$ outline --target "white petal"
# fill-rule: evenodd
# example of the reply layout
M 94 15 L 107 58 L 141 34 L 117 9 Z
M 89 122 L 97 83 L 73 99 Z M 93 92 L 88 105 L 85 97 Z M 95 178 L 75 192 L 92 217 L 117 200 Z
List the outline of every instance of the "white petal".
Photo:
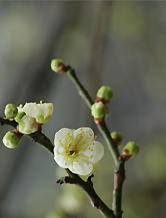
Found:
M 66 138 L 67 140 L 70 135 L 71 137 L 73 133 L 74 132 L 67 128 L 63 128 L 61 129 L 57 132 L 55 133 L 55 137 L 54 142 L 55 146 L 61 142 L 63 143 L 65 140 Z
M 40 108 L 42 112 L 41 116 L 42 114 L 44 116 L 44 120 L 47 116 L 52 115 L 53 111 L 53 104 L 51 103 L 45 103 L 43 104 L 38 104 L 39 108 Z
M 82 175 L 86 175 L 90 173 L 93 169 L 93 165 L 90 163 L 85 162 L 81 162 L 79 166 L 79 163 L 77 162 L 73 162 L 72 167 L 70 166 L 69 168 L 73 173 Z
M 81 146 L 83 146 L 92 142 L 94 138 L 94 133 L 92 129 L 88 127 L 84 127 L 80 128 L 74 131 L 73 136 L 74 140 L 78 143 L 81 143 Z
M 66 156 L 64 152 L 63 153 L 59 153 L 56 148 L 55 146 L 54 151 L 54 159 L 59 166 L 63 168 L 68 168 L 68 162 Z
M 96 163 L 97 162 L 103 157 L 104 153 L 104 148 L 102 144 L 100 142 L 94 141 L 93 144 L 87 147 L 86 148 L 84 151 L 81 152 L 86 156 L 89 157 L 89 161 L 92 163 Z
M 24 105 L 23 109 L 27 115 L 31 116 L 35 118 L 40 115 L 43 115 L 43 113 L 41 109 L 38 104 L 32 103 L 27 103 L 29 104 L 25 104 L 25 107 Z

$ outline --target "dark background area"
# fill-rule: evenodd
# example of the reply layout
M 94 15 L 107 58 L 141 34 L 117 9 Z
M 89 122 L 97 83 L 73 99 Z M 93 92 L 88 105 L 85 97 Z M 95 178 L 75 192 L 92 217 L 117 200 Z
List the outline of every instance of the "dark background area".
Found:
M 38 2 L 0 2 L 0 117 L 7 103 L 12 103 L 16 105 L 27 102 L 53 102 L 54 110 L 51 120 L 43 126 L 43 131 L 53 143 L 55 132 L 64 127 L 75 129 L 82 126 L 90 126 L 98 136 L 98 140 L 105 146 L 105 154 L 103 159 L 95 165 L 93 182 L 97 192 L 110 208 L 112 201 L 114 164 L 106 145 L 97 129 L 90 114 L 89 110 L 66 75 L 58 75 L 51 71 L 50 66 L 51 58 L 61 58 L 65 64 L 70 64 L 76 71 L 78 77 L 94 100 L 99 87 L 103 85 L 109 85 L 114 92 L 114 98 L 109 104 L 110 116 L 105 120 L 111 132 L 118 131 L 125 137 L 120 149 L 129 141 L 135 141 L 140 147 L 140 154 L 134 159 L 129 160 L 126 164 L 126 178 L 123 189 L 123 202 L 124 218 L 149 218 L 164 217 L 166 211 L 165 207 L 166 199 L 166 112 L 166 2 L 134 1 L 127 2 L 123 1 L 109 2 L 92 1 L 78 2 L 74 1 Z M 84 218 L 101 217 L 97 210 L 93 209 L 87 197 L 76 187 L 69 185 L 58 186 L 55 181 L 65 175 L 65 171 L 59 168 L 49 153 L 39 145 L 31 141 L 27 137 L 23 137 L 17 149 L 7 149 L 1 142 L 0 147 L 0 217 L 5 218 Z M 1 140 L 6 132 L 13 128 L 4 125 L 0 130 Z

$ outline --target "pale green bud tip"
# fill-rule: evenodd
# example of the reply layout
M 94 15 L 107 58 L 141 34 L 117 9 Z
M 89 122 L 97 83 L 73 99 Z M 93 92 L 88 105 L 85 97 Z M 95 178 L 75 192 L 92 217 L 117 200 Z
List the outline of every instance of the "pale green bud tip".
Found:
M 18 136 L 16 135 L 18 134 L 12 133 L 10 131 L 8 132 L 7 132 L 3 138 L 3 140 L 2 140 L 4 145 L 9 148 L 14 148 L 19 144 L 20 140 Z
M 134 142 L 128 142 L 124 148 L 123 151 L 125 151 L 121 153 L 128 153 L 131 157 L 135 157 L 139 152 L 139 146 Z
M 97 93 L 97 97 L 99 97 L 99 98 L 104 100 L 104 101 L 108 102 L 112 99 L 113 95 L 112 89 L 110 87 L 106 86 L 102 86 L 98 91 Z
M 65 72 L 66 67 L 65 66 L 63 62 L 61 61 L 63 60 L 57 59 L 53 59 L 51 62 L 51 67 L 52 71 L 59 73 L 61 73 Z
M 23 112 L 18 112 L 17 116 L 14 118 L 17 123 L 19 123 L 23 117 L 24 115 L 25 117 L 26 113 L 22 111 Z
M 35 118 L 32 117 L 28 115 L 27 115 L 23 116 L 23 117 L 19 123 L 19 124 L 18 128 L 20 133 L 26 134 L 30 134 L 36 132 L 38 129 L 39 128 Z
M 91 113 L 94 118 L 102 118 L 106 116 L 107 114 L 108 116 L 108 111 L 106 107 L 103 103 L 104 102 L 99 101 L 101 102 L 94 103 L 91 107 Z
M 7 104 L 5 108 L 4 113 L 7 119 L 8 118 L 12 118 L 16 117 L 16 116 L 18 112 L 18 111 L 17 107 L 13 104 Z
M 121 144 L 123 140 L 123 136 L 119 133 L 117 132 L 113 132 L 112 131 L 111 136 L 113 140 L 117 146 L 121 146 L 119 145 Z

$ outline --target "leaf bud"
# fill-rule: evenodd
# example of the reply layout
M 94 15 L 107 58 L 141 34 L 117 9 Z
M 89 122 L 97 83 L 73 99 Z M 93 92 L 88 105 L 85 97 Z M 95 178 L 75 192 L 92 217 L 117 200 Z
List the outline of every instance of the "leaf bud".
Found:
M 103 118 L 108 115 L 109 112 L 107 107 L 104 105 L 102 101 L 94 103 L 91 107 L 91 113 L 93 117 L 98 119 L 99 117 L 99 119 Z
M 125 147 L 124 147 L 122 152 L 121 155 L 122 159 L 126 161 L 127 160 L 132 157 L 135 157 L 139 152 L 139 146 L 134 142 L 128 142 Z
M 18 112 L 17 116 L 14 118 L 17 123 L 19 123 L 23 117 L 24 115 L 25 117 L 26 113 L 22 111 L 23 112 Z
M 119 133 L 117 132 L 113 132 L 112 131 L 111 136 L 113 140 L 117 146 L 118 148 L 120 146 L 123 140 L 123 136 Z
M 18 143 L 19 145 L 20 140 L 19 135 L 18 137 L 17 133 L 9 131 L 8 131 L 3 138 L 3 140 L 2 140 L 4 145 L 9 148 L 13 148 L 17 147 Z
M 107 103 L 112 99 L 113 95 L 113 92 L 111 88 L 107 86 L 104 86 L 100 87 L 96 95 L 96 102 L 102 101 L 105 105 Z
M 12 118 L 16 117 L 16 116 L 18 112 L 18 111 L 17 107 L 13 104 L 7 104 L 5 108 L 4 113 L 7 119 L 8 117 L 9 119 Z
M 66 72 L 67 68 L 66 67 L 62 61 L 63 60 L 57 59 L 53 59 L 51 62 L 51 67 L 52 71 L 56 72 L 57 73 L 62 73 Z
M 20 121 L 18 125 L 18 129 L 20 133 L 26 134 L 30 134 L 35 132 L 37 131 L 39 127 L 36 121 L 36 119 L 28 115 L 25 115 Z

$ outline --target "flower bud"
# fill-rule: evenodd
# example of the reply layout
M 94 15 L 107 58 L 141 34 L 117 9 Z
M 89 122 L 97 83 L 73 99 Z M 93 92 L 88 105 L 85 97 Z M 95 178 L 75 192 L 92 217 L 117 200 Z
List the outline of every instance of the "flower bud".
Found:
M 23 116 L 23 117 L 19 123 L 18 128 L 19 132 L 25 134 L 29 134 L 33 133 L 37 131 L 39 127 L 36 121 L 36 119 L 28 115 L 27 115 Z
M 117 146 L 118 148 L 122 142 L 123 138 L 123 137 L 120 133 L 116 132 L 112 132 L 111 135 L 111 136 L 113 140 Z
M 131 157 L 135 157 L 139 152 L 139 146 L 134 142 L 128 142 L 124 148 L 123 149 L 122 154 L 121 152 L 121 157 L 126 161 L 127 160 Z
M 107 86 L 102 86 L 98 91 L 96 97 L 96 102 L 102 101 L 104 104 L 108 103 L 112 98 L 113 97 L 113 93 L 111 88 Z
M 63 60 L 57 59 L 53 59 L 51 62 L 51 67 L 52 71 L 56 72 L 57 73 L 62 73 L 66 72 L 66 67 L 62 61 Z
M 17 147 L 18 143 L 19 145 L 20 139 L 17 134 L 13 132 L 13 133 L 9 131 L 10 132 L 7 132 L 3 138 L 3 140 L 2 140 L 4 145 L 9 148 L 13 148 Z
M 108 108 L 102 103 L 104 102 L 99 101 L 101 102 L 98 102 L 94 103 L 91 107 L 91 113 L 94 118 L 103 118 L 108 115 Z
M 19 123 L 23 117 L 24 115 L 25 117 L 26 113 L 22 111 L 23 112 L 18 112 L 17 116 L 14 118 L 17 123 Z
M 16 117 L 16 116 L 18 112 L 18 111 L 17 107 L 13 104 L 7 104 L 5 108 L 4 113 L 7 119 L 8 118 L 12 118 Z

